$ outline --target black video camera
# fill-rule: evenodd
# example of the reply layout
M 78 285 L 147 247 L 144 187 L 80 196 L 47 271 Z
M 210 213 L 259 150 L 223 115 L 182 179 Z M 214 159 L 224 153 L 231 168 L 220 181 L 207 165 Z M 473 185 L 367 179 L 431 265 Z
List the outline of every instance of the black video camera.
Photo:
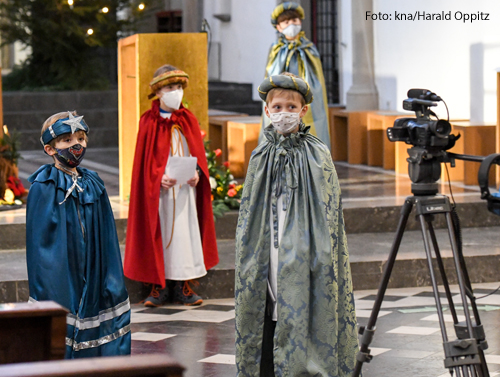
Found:
M 438 118 L 434 112 L 429 108 L 437 105 L 436 101 L 443 101 L 440 97 L 428 90 L 424 89 L 410 89 L 407 94 L 409 98 L 403 101 L 403 110 L 414 111 L 416 114 L 416 118 L 402 118 L 398 119 L 394 122 L 394 126 L 387 129 L 387 135 L 390 141 L 403 141 L 407 144 L 424 148 L 434 147 L 441 150 L 446 150 L 453 147 L 458 137 L 451 134 L 451 126 L 449 121 Z M 436 117 L 436 120 L 432 120 L 430 116 Z

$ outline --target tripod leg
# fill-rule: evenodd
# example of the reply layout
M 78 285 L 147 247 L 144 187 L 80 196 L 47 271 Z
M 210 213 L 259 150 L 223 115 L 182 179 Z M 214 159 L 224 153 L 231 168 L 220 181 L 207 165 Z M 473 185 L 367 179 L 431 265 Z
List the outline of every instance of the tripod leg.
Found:
M 432 256 L 430 246 L 428 230 L 428 225 L 431 221 L 427 217 L 428 215 L 419 214 L 417 217 L 419 218 L 423 239 L 431 280 L 433 290 L 436 304 L 437 312 L 441 329 L 442 337 L 444 342 L 448 341 L 444 319 L 442 309 L 441 301 L 439 296 L 439 292 L 432 262 Z
M 433 246 L 436 257 L 436 261 L 442 278 L 442 280 L 449 306 L 452 317 L 455 324 L 458 323 L 458 319 L 455 307 L 453 302 L 448 280 L 446 274 L 443 263 L 434 229 L 432 225 L 432 222 L 428 221 L 428 226 L 429 232 Z
M 459 250 L 456 237 L 452 223 L 452 219 L 450 213 L 446 213 L 446 219 L 450 241 L 455 264 L 455 266 L 460 293 L 463 304 L 463 308 L 468 332 L 470 338 L 474 338 L 476 333 L 471 322 L 471 318 L 468 306 L 466 288 L 466 280 L 470 287 L 470 279 L 469 281 L 464 259 L 462 255 L 462 264 L 461 262 Z M 488 377 L 489 373 L 483 351 L 480 346 L 478 348 L 478 352 L 480 363 L 476 368 L 479 376 L 484 377 Z M 479 315 L 473 299 L 471 299 L 472 306 L 476 315 L 477 312 L 476 323 L 479 323 Z M 467 273 L 467 279 L 464 277 Z
M 410 213 L 414 203 L 413 197 L 407 197 L 401 211 L 401 214 L 396 233 L 396 235 L 391 248 L 388 260 L 385 266 L 382 279 L 378 289 L 377 295 L 370 317 L 366 326 L 360 328 L 360 334 L 362 334 L 360 349 L 358 353 L 355 368 L 351 377 L 356 377 L 360 376 L 363 362 L 369 362 L 372 358 L 368 347 L 374 335 L 376 322 L 389 281 L 390 277 L 401 242 Z
M 450 352 L 447 348 L 449 345 L 445 322 L 438 288 L 433 265 L 430 244 L 429 235 L 432 231 L 428 228 L 431 228 L 432 215 L 419 213 L 417 209 L 417 217 L 419 218 L 422 232 L 423 239 L 429 270 L 432 285 L 440 326 L 446 358 L 444 363 L 446 367 L 446 361 Z M 452 370 L 457 376 L 470 377 L 476 377 L 475 374 L 474 367 L 466 364 L 456 363 L 456 358 L 451 358 L 455 363 L 448 366 L 451 374 Z
M 454 235 L 457 246 L 457 254 L 459 258 L 459 262 L 462 269 L 466 293 L 469 298 L 472 310 L 473 310 L 475 322 L 475 328 L 476 332 L 474 336 L 478 343 L 478 352 L 481 362 L 479 366 L 476 365 L 478 376 L 490 376 L 486 366 L 486 362 L 484 354 L 484 350 L 488 348 L 484 332 L 483 326 L 482 326 L 477 306 L 476 299 L 474 296 L 463 253 L 459 217 L 455 210 L 452 207 L 451 216 L 451 224 L 453 225 Z M 458 337 L 462 335 L 461 328 L 456 327 Z

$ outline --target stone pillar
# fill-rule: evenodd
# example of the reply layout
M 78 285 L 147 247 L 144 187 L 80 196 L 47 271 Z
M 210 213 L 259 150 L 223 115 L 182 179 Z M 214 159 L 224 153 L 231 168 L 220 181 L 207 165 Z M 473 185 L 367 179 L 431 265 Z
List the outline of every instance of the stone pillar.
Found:
M 378 93 L 375 85 L 374 60 L 373 22 L 371 19 L 365 20 L 365 12 L 373 9 L 372 0 L 354 0 L 351 2 L 352 10 L 352 29 L 353 73 L 353 83 L 346 96 L 346 110 L 374 110 L 378 109 Z
M 201 27 L 203 19 L 203 0 L 182 0 L 182 32 L 187 33 L 196 33 L 201 31 Z

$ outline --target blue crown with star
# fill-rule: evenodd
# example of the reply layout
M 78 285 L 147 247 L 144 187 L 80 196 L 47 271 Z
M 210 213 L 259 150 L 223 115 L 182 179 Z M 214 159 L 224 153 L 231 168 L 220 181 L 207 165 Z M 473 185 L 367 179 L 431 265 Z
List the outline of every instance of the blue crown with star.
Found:
M 71 133 L 72 134 L 79 130 L 81 130 L 88 134 L 89 130 L 88 126 L 83 119 L 83 116 L 75 116 L 68 110 L 68 117 L 58 120 L 47 128 L 42 135 L 40 139 L 42 146 L 46 145 L 52 140 L 63 134 Z

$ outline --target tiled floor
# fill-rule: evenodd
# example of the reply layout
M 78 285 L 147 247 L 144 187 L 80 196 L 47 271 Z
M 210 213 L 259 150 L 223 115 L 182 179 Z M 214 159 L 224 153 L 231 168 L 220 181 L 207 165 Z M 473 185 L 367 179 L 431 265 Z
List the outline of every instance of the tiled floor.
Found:
M 221 300 L 208 300 L 200 307 L 193 308 L 169 305 L 159 308 L 146 308 L 141 305 L 134 305 L 132 319 L 132 354 L 157 352 L 170 354 L 187 367 L 186 377 L 228 377 L 236 374 L 234 351 L 234 299 L 223 299 Z M 443 366 L 442 338 L 431 287 L 387 290 L 377 322 L 377 330 L 371 346 L 372 362 L 363 366 L 363 376 L 368 377 L 399 377 L 403 376 L 442 377 L 450 375 Z M 491 376 L 500 376 L 500 291 L 487 297 L 478 299 L 477 303 L 489 346 L 485 353 Z M 360 325 L 367 325 L 377 290 L 355 292 L 358 321 Z M 500 283 L 474 284 L 476 297 L 491 293 Z M 445 314 L 449 339 L 455 339 L 449 314 Z M 458 286 L 451 286 L 455 303 L 458 296 Z M 458 308 L 459 317 L 464 313 Z

